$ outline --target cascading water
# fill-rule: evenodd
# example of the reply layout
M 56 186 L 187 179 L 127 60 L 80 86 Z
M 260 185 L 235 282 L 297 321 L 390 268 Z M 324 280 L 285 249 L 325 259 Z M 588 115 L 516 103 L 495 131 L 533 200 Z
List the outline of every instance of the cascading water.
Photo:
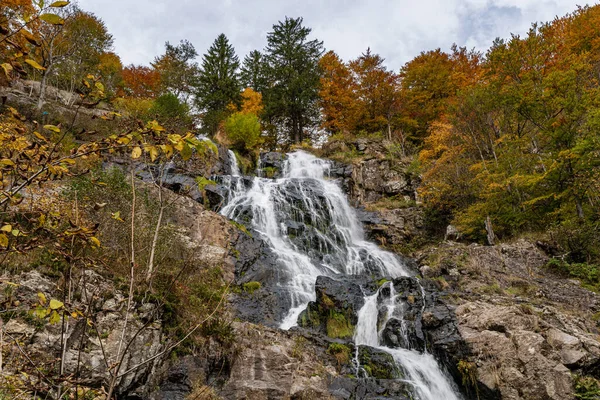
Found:
M 241 175 L 241 173 L 238 165 L 237 158 L 232 150 L 228 150 L 228 155 L 230 160 L 231 170 L 231 176 L 235 176 L 236 177 Z
M 377 348 L 391 354 L 404 373 L 405 381 L 413 387 L 415 396 L 422 400 L 459 400 L 460 398 L 452 383 L 440 368 L 434 357 L 430 353 L 407 349 L 393 349 L 381 345 L 381 332 L 377 331 L 379 310 L 377 301 L 381 290 L 387 285 L 391 293 L 382 306 L 385 307 L 384 319 L 380 325 L 385 327 L 387 322 L 392 318 L 398 318 L 402 322 L 402 308 L 398 306 L 392 282 L 387 282 L 374 294 L 365 298 L 365 303 L 358 315 L 358 323 L 355 330 L 354 341 L 357 346 L 357 356 L 354 360 L 359 374 L 360 366 L 358 362 L 358 345 L 365 345 Z M 400 333 L 406 337 L 406 332 L 403 327 Z
M 297 324 L 298 317 L 310 301 L 315 301 L 315 283 L 318 276 L 367 275 L 394 277 L 409 276 L 408 270 L 397 257 L 365 239 L 361 224 L 338 184 L 325 178 L 329 175 L 330 163 L 305 152 L 298 151 L 288 155 L 283 167 L 282 177 L 278 179 L 255 177 L 250 188 L 243 187 L 240 176 L 231 178 L 228 204 L 221 209 L 221 214 L 236 221 L 250 225 L 267 244 L 277 259 L 276 285 L 287 298 L 289 311 L 280 321 L 280 328 L 287 329 Z M 378 329 L 378 293 L 365 298 L 365 305 L 360 311 L 355 333 L 355 343 L 379 348 L 389 353 L 403 368 L 415 388 L 415 394 L 423 400 L 444 399 L 454 400 L 458 398 L 431 355 L 409 350 L 398 350 L 381 347 Z M 390 299 L 385 305 L 389 319 L 396 311 L 395 296 L 391 285 Z M 239 175 L 235 155 L 231 153 L 232 175 Z

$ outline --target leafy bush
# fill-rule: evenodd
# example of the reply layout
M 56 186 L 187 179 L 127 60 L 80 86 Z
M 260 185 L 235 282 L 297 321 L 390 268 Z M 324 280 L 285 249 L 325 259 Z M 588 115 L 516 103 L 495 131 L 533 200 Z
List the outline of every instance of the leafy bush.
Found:
M 167 93 L 157 98 L 153 103 L 149 111 L 150 114 L 166 126 L 175 130 L 184 130 L 191 127 L 192 123 L 192 120 L 189 114 L 189 106 L 180 100 L 175 94 Z
M 224 126 L 227 137 L 231 143 L 232 147 L 241 152 L 248 152 L 251 150 L 256 148 L 261 142 L 261 126 L 258 117 L 253 114 L 238 113 L 233 114 L 226 119 Z
M 600 270 L 598 266 L 594 264 L 580 263 L 569 263 L 563 260 L 555 258 L 553 258 L 547 263 L 546 267 L 550 270 L 566 277 L 570 277 L 579 279 L 589 288 L 596 291 L 600 290 Z

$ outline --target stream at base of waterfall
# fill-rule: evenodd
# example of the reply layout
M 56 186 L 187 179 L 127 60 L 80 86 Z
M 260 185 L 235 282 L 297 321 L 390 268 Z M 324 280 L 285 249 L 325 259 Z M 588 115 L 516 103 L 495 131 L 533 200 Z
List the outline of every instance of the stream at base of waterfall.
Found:
M 327 179 L 331 163 L 307 153 L 298 151 L 288 154 L 284 164 L 281 179 L 271 179 L 255 177 L 248 188 L 243 185 L 235 155 L 230 152 L 232 176 L 224 179 L 229 185 L 229 201 L 221 210 L 221 214 L 240 223 L 246 222 L 268 245 L 278 259 L 278 286 L 289 296 L 290 309 L 279 325 L 281 329 L 288 329 L 297 324 L 298 317 L 310 301 L 315 301 L 315 282 L 318 276 L 369 275 L 392 278 L 410 275 L 409 270 L 397 257 L 365 239 L 362 226 L 340 187 L 335 181 Z M 402 379 L 413 387 L 413 395 L 422 400 L 457 400 L 461 398 L 452 383 L 431 354 L 409 349 L 393 349 L 381 345 L 381 333 L 377 327 L 385 327 L 387 321 L 396 318 L 403 326 L 403 306 L 398 304 L 392 281 L 383 285 L 375 294 L 365 296 L 365 303 L 358 313 L 358 321 L 354 335 L 354 344 L 369 346 L 385 351 L 393 357 L 401 373 Z M 380 292 L 385 286 L 389 286 L 389 296 L 382 301 Z M 357 376 L 361 376 L 361 368 L 356 357 Z

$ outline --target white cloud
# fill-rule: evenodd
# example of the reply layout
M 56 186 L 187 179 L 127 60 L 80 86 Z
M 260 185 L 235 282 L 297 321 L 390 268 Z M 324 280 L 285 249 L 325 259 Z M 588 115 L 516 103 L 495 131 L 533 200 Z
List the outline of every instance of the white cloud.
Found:
M 303 16 L 305 25 L 313 29 L 313 36 L 323 40 L 326 48 L 335 51 L 345 59 L 355 58 L 368 47 L 385 58 L 389 67 L 395 70 L 421 52 L 439 47 L 447 50 L 452 43 L 485 50 L 495 37 L 508 37 L 510 33 L 525 34 L 532 22 L 549 20 L 575 10 L 578 0 L 381 0 L 364 1 L 358 0 L 297 0 L 293 1 L 263 0 L 258 1 L 230 0 L 221 1 L 167 0 L 78 0 L 81 8 L 94 13 L 104 20 L 115 39 L 115 49 L 125 63 L 148 63 L 157 55 L 162 54 L 166 40 L 175 43 L 182 39 L 190 40 L 200 54 L 204 53 L 218 34 L 225 33 L 235 47 L 240 58 L 253 49 L 262 49 L 266 43 L 266 35 L 273 25 L 287 16 L 292 17 Z

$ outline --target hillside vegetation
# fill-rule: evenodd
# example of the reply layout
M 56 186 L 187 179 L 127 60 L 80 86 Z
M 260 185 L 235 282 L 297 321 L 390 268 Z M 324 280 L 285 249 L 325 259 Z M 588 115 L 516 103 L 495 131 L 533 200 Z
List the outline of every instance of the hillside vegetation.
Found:
M 162 343 L 165 354 L 180 355 L 213 351 L 221 365 L 233 349 L 232 319 L 224 300 L 232 290 L 252 295 L 257 285 L 234 287 L 228 257 L 240 257 L 223 236 L 250 235 L 212 213 L 221 240 L 217 262 L 200 262 L 192 255 L 190 235 L 181 235 L 177 208 L 182 200 L 164 189 L 163 172 L 172 166 L 200 171 L 195 189 L 204 195 L 214 165 L 232 149 L 244 174 L 253 174 L 261 152 L 302 148 L 350 165 L 375 157 L 409 177 L 417 193 L 362 202 L 370 210 L 410 208 L 415 221 L 423 211 L 426 240 L 415 241 L 416 246 L 443 238 L 448 225 L 455 225 L 457 238 L 489 245 L 525 236 L 533 238 L 551 256 L 545 268 L 564 276 L 580 279 L 587 289 L 600 291 L 600 6 L 583 7 L 547 23 L 534 24 L 525 36 L 494 41 L 485 53 L 454 45 L 448 53 L 439 49 L 423 52 L 397 71 L 388 70 L 382 57 L 369 50 L 346 62 L 313 35 L 301 18 L 286 18 L 272 26 L 264 49 L 252 51 L 241 61 L 225 34 L 219 35 L 201 58 L 191 42 L 168 43 L 150 65 L 124 65 L 113 51 L 113 39 L 102 19 L 66 1 L 1 0 L 0 9 L 0 259 L 1 317 L 5 324 L 18 317 L 39 327 L 52 324 L 56 341 L 39 360 L 32 361 L 16 337 L 0 338 L 0 343 L 11 343 L 10 354 L 0 352 L 0 371 L 7 357 L 24 372 L 0 385 L 0 396 L 52 394 L 53 398 L 111 398 L 126 375 L 149 361 L 128 359 L 139 332 L 158 324 L 167 334 Z M 101 343 L 110 336 L 113 353 L 103 355 L 104 380 L 90 385 L 79 365 L 69 370 L 65 333 L 76 324 L 82 332 L 79 356 L 86 340 Z M 111 294 L 74 290 L 91 272 L 114 283 L 126 317 L 120 336 L 98 322 L 104 310 L 95 302 L 111 300 Z M 54 280 L 53 290 L 19 293 L 34 271 Z M 364 141 L 376 143 L 377 156 L 359 149 Z M 213 392 L 201 383 L 200 394 Z M 144 169 L 146 184 L 136 173 Z

